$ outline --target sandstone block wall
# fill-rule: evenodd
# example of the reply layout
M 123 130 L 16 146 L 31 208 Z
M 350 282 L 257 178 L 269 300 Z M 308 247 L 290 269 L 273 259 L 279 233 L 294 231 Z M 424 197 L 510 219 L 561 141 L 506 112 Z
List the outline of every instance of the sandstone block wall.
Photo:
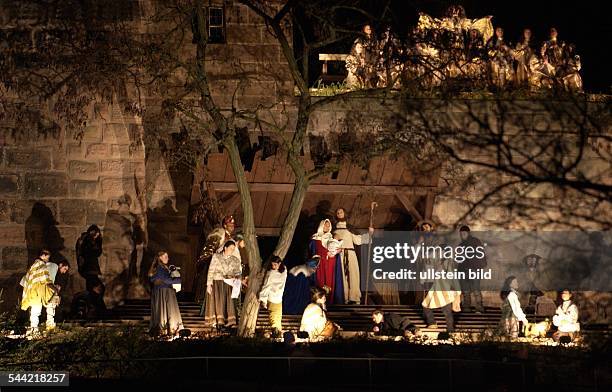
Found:
M 0 124 L 0 287 L 5 288 L 3 308 L 12 307 L 17 301 L 16 284 L 42 247 L 51 249 L 54 260 L 68 259 L 74 267 L 72 273 L 73 291 L 81 290 L 85 284 L 77 273 L 74 246 L 79 235 L 91 224 L 98 224 L 103 230 L 103 254 L 99 261 L 107 289 L 106 302 L 112 306 L 126 298 L 146 296 L 146 271 L 158 250 L 168 250 L 173 263 L 187 270 L 192 269 L 202 232 L 188 223 L 193 176 L 190 171 L 166 161 L 160 152 L 158 143 L 141 137 L 146 131 L 146 120 L 124 115 L 119 105 L 110 106 L 98 100 L 90 109 L 89 120 L 79 140 L 64 131 L 43 136 L 34 129 L 26 135 L 12 135 L 11 124 Z M 228 1 L 211 1 L 204 5 L 225 7 L 226 42 L 208 45 L 207 64 L 213 98 L 224 109 L 256 109 L 260 104 L 270 108 L 262 116 L 279 118 L 282 110 L 274 105 L 287 100 L 286 94 L 292 95 L 293 86 L 277 41 L 271 36 L 262 20 L 245 6 Z M 133 18 L 144 18 L 156 11 L 155 1 L 143 1 L 129 14 Z M 146 98 L 147 113 L 153 113 L 162 96 L 150 96 Z M 195 46 L 186 41 L 179 50 L 186 57 L 194 59 Z M 172 125 L 167 128 L 167 137 L 180 129 Z M 184 288 L 189 289 L 191 282 L 187 281 Z
M 121 202 L 129 200 L 131 205 L 125 213 L 131 216 L 139 216 L 145 211 L 137 201 L 136 184 L 143 186 L 145 177 L 144 146 L 137 142 L 141 127 L 134 119 L 123 116 L 118 108 L 99 104 L 92 108 L 89 122 L 80 139 L 64 131 L 53 134 L 44 135 L 33 129 L 26 134 L 14 134 L 9 128 L 1 128 L 0 145 L 0 286 L 5 288 L 5 306 L 16 302 L 15 283 L 20 279 L 41 249 L 46 248 L 52 251 L 52 260 L 67 259 L 73 267 L 72 275 L 73 291 L 82 289 L 84 284 L 76 272 L 75 244 L 78 237 L 91 223 L 108 228 Z M 115 248 L 120 247 L 112 235 L 105 235 L 104 253 L 100 260 L 102 271 L 111 280 L 115 270 L 113 254 Z

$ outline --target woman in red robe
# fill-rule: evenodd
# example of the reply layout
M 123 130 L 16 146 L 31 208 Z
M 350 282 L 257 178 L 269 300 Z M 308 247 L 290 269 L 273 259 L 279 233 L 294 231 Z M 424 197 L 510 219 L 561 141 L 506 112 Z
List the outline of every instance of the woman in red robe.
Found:
M 319 265 L 316 274 L 316 278 L 317 286 L 322 287 L 327 286 L 330 290 L 328 294 L 328 303 L 340 304 L 344 303 L 344 294 L 342 274 L 342 268 L 339 254 L 331 252 L 327 249 L 327 242 L 333 239 L 332 230 L 332 225 L 330 219 L 326 219 L 320 222 L 317 232 L 313 235 L 309 245 L 310 252 L 310 256 L 317 255 L 321 257 Z

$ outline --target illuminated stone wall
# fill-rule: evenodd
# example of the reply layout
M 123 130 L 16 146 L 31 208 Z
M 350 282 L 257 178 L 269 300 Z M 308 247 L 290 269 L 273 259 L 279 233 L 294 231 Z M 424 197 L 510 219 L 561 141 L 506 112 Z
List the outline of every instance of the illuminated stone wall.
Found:
M 17 302 L 18 282 L 41 249 L 49 248 L 55 261 L 67 259 L 72 265 L 70 292 L 84 290 L 84 281 L 76 271 L 75 244 L 80 234 L 91 224 L 98 224 L 103 230 L 103 252 L 100 263 L 106 288 L 106 303 L 112 306 L 127 298 L 147 297 L 147 269 L 157 251 L 169 251 L 172 263 L 187 268 L 195 259 L 201 234 L 200 229 L 189 225 L 188 217 L 192 194 L 193 174 L 164 160 L 156 140 L 144 138 L 150 117 L 141 118 L 126 114 L 119 104 L 111 105 L 97 101 L 89 109 L 87 125 L 80 140 L 63 131 L 43 136 L 37 129 L 18 135 L 12 132 L 14 124 L 0 123 L 0 287 L 4 288 L 2 308 L 12 308 Z M 269 33 L 263 21 L 245 6 L 225 1 L 209 1 L 204 5 L 223 7 L 225 15 L 226 42 L 209 44 L 207 50 L 207 70 L 214 100 L 223 109 L 254 109 L 262 104 L 271 108 L 264 115 L 265 119 L 280 118 L 287 96 L 292 96 L 293 86 L 278 43 Z M 15 18 L 27 18 L 24 26 L 46 20 L 40 14 L 60 17 L 68 10 L 58 5 L 48 5 L 57 9 L 40 9 L 34 4 L 23 4 L 17 1 L 0 11 L 1 28 L 13 28 Z M 109 2 L 100 15 L 125 20 L 134 20 L 155 13 L 155 1 L 128 1 L 116 10 L 118 3 Z M 154 117 L 162 96 L 147 96 L 144 100 L 148 115 Z M 189 40 L 177 50 L 186 58 L 195 58 L 195 46 Z M 162 138 L 171 141 L 173 133 L 181 131 L 177 123 L 168 125 Z M 143 25 L 142 32 L 156 26 Z M 185 282 L 186 289 L 192 282 Z

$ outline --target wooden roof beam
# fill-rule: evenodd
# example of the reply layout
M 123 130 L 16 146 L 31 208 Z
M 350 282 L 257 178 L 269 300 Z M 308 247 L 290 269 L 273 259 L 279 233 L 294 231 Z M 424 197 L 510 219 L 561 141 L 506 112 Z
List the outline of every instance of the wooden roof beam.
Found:
M 396 194 L 395 195 L 400 202 L 412 217 L 418 222 L 422 221 L 423 220 L 423 216 L 421 214 L 412 203 L 407 195 L 401 192 L 396 192 Z
M 396 195 L 399 193 L 425 195 L 436 188 L 432 186 L 390 185 L 371 185 L 359 184 L 355 185 L 349 184 L 311 184 L 308 189 L 308 193 L 353 194 L 367 194 L 369 193 L 381 195 Z M 251 192 L 272 192 L 291 193 L 294 187 L 294 183 L 249 183 L 249 188 Z M 210 182 L 216 192 L 238 192 L 237 184 L 234 182 Z
M 433 219 L 432 218 L 435 199 L 435 194 L 431 191 L 427 193 L 426 200 L 426 205 L 425 218 L 429 220 Z

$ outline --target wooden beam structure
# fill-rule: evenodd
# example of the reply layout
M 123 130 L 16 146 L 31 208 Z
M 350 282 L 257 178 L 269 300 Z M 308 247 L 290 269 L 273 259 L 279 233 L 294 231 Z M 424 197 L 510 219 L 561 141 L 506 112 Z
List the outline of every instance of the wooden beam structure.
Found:
M 435 192 L 431 191 L 427 193 L 426 200 L 425 217 L 427 220 L 431 220 L 433 213 L 434 204 L 435 200 Z
M 421 214 L 412 203 L 410 199 L 409 199 L 407 195 L 401 192 L 397 192 L 395 195 L 400 202 L 409 213 L 411 215 L 415 218 L 416 222 L 418 222 L 423 220 L 423 216 Z
M 357 185 L 347 184 L 313 184 L 308 187 L 308 193 L 348 194 L 369 194 L 367 193 L 386 195 L 397 195 L 397 193 L 426 195 L 436 188 L 432 186 L 392 185 L 367 185 L 361 184 Z M 249 183 L 249 189 L 253 192 L 274 192 L 291 193 L 294 187 L 294 183 Z M 212 182 L 209 183 L 216 192 L 238 192 L 237 184 L 234 182 Z
M 225 204 L 225 212 L 227 215 L 231 215 L 235 214 L 238 209 L 239 208 L 241 203 L 240 197 L 241 196 L 237 193 L 231 196 L 224 204 Z

